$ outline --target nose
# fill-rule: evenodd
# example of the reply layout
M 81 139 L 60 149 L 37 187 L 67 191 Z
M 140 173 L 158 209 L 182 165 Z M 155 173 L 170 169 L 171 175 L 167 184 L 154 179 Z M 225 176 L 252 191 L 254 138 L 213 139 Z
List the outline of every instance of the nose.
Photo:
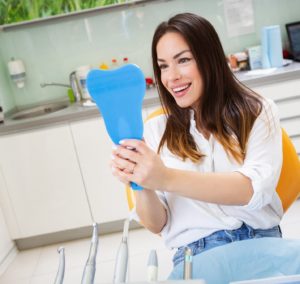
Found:
M 168 80 L 171 81 L 175 81 L 179 79 L 180 79 L 181 76 L 180 71 L 177 67 L 178 66 L 170 66 L 168 72 Z

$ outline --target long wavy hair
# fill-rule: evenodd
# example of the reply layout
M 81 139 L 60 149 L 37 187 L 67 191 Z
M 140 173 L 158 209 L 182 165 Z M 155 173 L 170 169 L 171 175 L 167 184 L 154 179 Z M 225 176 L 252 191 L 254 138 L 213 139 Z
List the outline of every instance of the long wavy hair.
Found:
M 152 56 L 155 80 L 156 80 L 161 103 L 167 116 L 166 128 L 159 144 L 158 152 L 160 152 L 165 143 L 170 151 L 184 160 L 188 158 L 195 162 L 200 162 L 204 156 L 197 147 L 195 142 L 190 132 L 190 118 L 191 120 L 190 108 L 182 108 L 178 106 L 175 100 L 163 85 L 161 81 L 161 72 L 157 60 L 157 45 L 160 39 L 168 32 L 175 32 L 180 34 L 186 41 L 194 57 L 200 73 L 203 79 L 203 92 L 201 95 L 201 102 L 196 110 L 196 123 L 201 125 L 204 129 L 213 135 L 223 146 L 228 155 L 234 158 L 237 162 L 242 163 L 245 157 L 248 138 L 254 122 L 262 110 L 262 98 L 258 95 L 240 83 L 233 75 L 229 67 L 220 41 L 216 31 L 210 23 L 205 19 L 197 15 L 189 13 L 183 13 L 174 16 L 166 22 L 162 22 L 157 28 L 154 34 L 152 44 Z

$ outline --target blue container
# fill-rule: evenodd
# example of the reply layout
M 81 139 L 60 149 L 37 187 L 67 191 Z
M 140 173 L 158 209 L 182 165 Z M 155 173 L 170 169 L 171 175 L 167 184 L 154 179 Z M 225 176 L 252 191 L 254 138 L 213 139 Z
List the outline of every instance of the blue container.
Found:
M 272 26 L 267 26 L 262 28 L 261 36 L 262 48 L 262 67 L 264 68 L 281 67 L 283 64 L 282 45 L 280 27 L 279 25 L 276 25 Z

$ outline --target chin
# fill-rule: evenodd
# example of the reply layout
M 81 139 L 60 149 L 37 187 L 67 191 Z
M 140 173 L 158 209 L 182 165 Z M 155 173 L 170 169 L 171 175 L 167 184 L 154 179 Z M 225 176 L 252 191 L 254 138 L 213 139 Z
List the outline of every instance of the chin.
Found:
M 189 102 L 177 102 L 179 101 L 176 102 L 179 107 L 182 108 L 189 108 L 193 105 Z
M 190 108 L 190 105 L 178 105 L 181 109 L 185 109 Z

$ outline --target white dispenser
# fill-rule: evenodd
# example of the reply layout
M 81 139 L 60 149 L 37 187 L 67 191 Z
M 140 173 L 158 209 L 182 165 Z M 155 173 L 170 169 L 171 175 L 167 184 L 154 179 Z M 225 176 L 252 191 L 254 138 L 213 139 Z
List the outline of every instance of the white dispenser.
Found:
M 25 84 L 25 79 L 26 75 L 25 68 L 24 64 L 22 60 L 15 60 L 13 57 L 8 63 L 8 68 L 11 79 L 15 82 L 18 88 L 23 88 Z

